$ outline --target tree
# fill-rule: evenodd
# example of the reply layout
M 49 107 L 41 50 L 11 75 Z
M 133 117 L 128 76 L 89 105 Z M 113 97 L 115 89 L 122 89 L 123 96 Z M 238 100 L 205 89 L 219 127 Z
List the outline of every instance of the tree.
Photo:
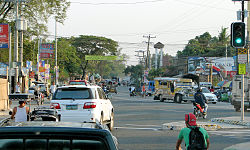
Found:
M 226 45 L 228 45 L 227 53 L 229 57 L 235 55 L 235 52 L 233 48 L 229 46 L 230 44 L 230 38 L 228 34 L 227 33 L 227 28 L 224 28 L 222 27 L 218 37 L 213 37 L 207 32 L 199 36 L 197 36 L 193 39 L 189 40 L 188 44 L 185 47 L 183 51 L 178 51 L 177 54 L 178 57 L 192 56 L 196 56 L 215 57 L 221 57 L 225 56 L 226 49 Z
M 58 62 L 59 68 L 66 70 L 63 72 L 68 72 L 63 74 L 66 76 L 67 74 L 71 77 L 73 77 L 73 76 L 81 73 L 80 70 L 80 58 L 78 57 L 77 56 L 76 48 L 75 47 L 71 45 L 71 41 L 65 38 L 62 38 L 58 39 Z
M 130 80 L 138 87 L 140 87 L 140 83 L 142 81 L 138 79 L 142 79 L 143 71 L 144 67 L 141 65 L 132 66 L 134 65 L 131 66 L 128 66 L 124 71 L 125 75 L 131 74 L 131 78 Z
M 67 0 L 30 0 L 26 2 L 22 2 L 19 7 L 19 14 L 23 16 L 29 23 L 28 24 L 29 29 L 28 29 L 30 34 L 35 35 L 40 35 L 46 31 L 47 31 L 47 27 L 46 25 L 48 22 L 49 17 L 54 16 L 56 17 L 57 22 L 63 23 L 66 17 L 66 12 L 69 6 L 70 6 L 70 2 L 67 2 Z M 9 22 L 13 21 L 15 17 L 15 13 L 14 8 L 15 10 L 14 2 L 0 2 L 0 22 Z
M 117 42 L 110 39 L 104 37 L 90 36 L 85 35 L 81 35 L 81 36 L 76 38 L 72 38 L 73 42 L 72 44 L 76 47 L 78 56 L 80 59 L 80 66 L 82 70 L 83 76 L 84 77 L 85 77 L 86 71 L 89 65 L 95 65 L 99 62 L 95 61 L 93 61 L 85 60 L 85 55 L 117 55 L 118 50 L 118 44 Z

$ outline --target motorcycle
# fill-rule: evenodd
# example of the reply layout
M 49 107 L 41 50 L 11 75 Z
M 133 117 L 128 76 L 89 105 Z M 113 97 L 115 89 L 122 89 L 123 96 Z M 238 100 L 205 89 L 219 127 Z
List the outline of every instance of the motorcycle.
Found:
M 136 95 L 135 91 L 131 91 L 133 92 L 130 92 L 130 98 L 132 96 L 136 96 Z
M 204 108 L 201 107 L 200 104 L 199 104 L 195 102 L 193 102 L 193 113 L 196 117 L 198 120 L 199 117 L 203 117 L 203 119 L 206 119 L 207 115 L 205 111 L 204 113 Z

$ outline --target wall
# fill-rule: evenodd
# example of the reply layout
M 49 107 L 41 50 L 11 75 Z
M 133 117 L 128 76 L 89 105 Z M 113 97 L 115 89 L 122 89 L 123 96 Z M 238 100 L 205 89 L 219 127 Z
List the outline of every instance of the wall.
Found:
M 8 97 L 7 92 L 7 83 L 8 85 L 7 79 L 0 79 L 0 110 L 5 110 L 9 109 Z

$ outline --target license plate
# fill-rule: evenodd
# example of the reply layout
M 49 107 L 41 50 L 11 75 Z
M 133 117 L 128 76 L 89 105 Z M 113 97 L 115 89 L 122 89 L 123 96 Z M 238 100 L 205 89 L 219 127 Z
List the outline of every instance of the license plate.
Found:
M 66 105 L 66 110 L 77 110 L 78 109 L 78 105 Z

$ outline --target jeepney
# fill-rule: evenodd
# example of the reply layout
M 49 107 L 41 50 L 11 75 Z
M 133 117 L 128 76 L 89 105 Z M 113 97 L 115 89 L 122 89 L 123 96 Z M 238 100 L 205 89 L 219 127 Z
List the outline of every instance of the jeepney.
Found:
M 194 81 L 193 83 L 192 79 L 176 78 L 166 77 L 158 77 L 154 79 L 155 83 L 155 89 L 154 100 L 159 100 L 162 102 L 165 100 L 172 100 L 173 102 L 180 103 L 183 101 L 185 102 L 194 100 L 194 97 L 195 91 L 193 87 L 194 87 Z

